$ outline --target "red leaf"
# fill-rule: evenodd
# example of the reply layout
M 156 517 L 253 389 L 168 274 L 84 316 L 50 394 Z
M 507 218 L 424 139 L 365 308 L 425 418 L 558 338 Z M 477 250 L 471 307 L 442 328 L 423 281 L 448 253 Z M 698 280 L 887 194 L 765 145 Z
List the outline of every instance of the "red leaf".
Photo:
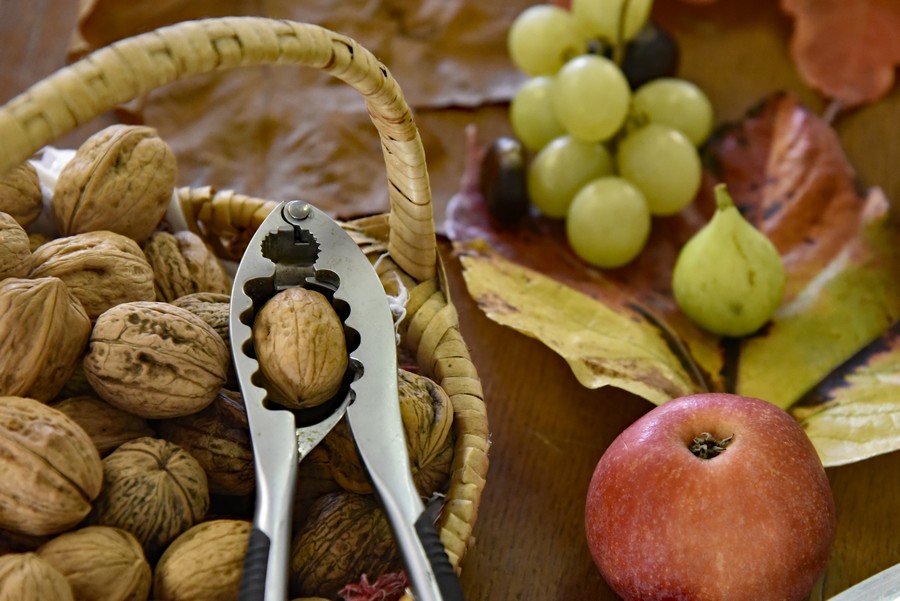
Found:
M 895 68 L 900 62 L 900 4 L 895 0 L 781 0 L 782 9 L 795 18 L 795 30 L 791 45 L 791 53 L 801 75 L 809 85 L 846 106 L 854 106 L 871 102 L 885 95 L 893 87 Z
M 844 154 L 835 131 L 811 112 L 800 105 L 795 97 L 787 95 L 771 98 L 752 116 L 722 132 L 709 150 L 719 178 L 727 183 L 732 194 L 747 218 L 767 234 L 785 259 L 788 278 L 787 300 L 808 283 L 862 228 L 864 202 L 854 186 L 855 174 Z

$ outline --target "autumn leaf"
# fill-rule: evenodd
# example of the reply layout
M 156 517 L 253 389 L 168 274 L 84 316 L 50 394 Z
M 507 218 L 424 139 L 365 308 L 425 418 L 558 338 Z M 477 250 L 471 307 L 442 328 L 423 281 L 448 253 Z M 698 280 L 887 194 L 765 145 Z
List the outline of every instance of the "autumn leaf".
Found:
M 791 406 L 797 399 L 860 349 L 875 341 L 900 318 L 900 247 L 897 243 L 898 231 L 888 220 L 889 203 L 877 189 L 869 195 L 863 228 L 792 300 L 781 307 L 764 337 L 746 339 L 741 348 L 736 391 L 742 394 L 763 397 L 784 408 Z
M 781 0 L 782 9 L 795 19 L 795 28 L 791 42 L 791 55 L 801 75 L 809 85 L 847 107 L 855 106 L 871 102 L 883 96 L 893 87 L 896 68 L 900 63 L 900 4 L 895 0 Z
M 721 133 L 708 150 L 717 177 L 726 182 L 748 219 L 768 235 L 783 256 L 787 277 L 785 302 L 769 327 L 759 335 L 743 340 L 735 369 L 737 391 L 788 407 L 826 375 L 887 329 L 900 315 L 900 253 L 891 239 L 897 233 L 888 220 L 889 204 L 877 188 L 864 197 L 856 189 L 854 171 L 847 161 L 834 130 L 791 97 L 785 96 L 766 102 L 757 112 Z
M 359 92 L 315 70 L 286 65 L 267 65 L 196 76 L 156 90 L 119 112 L 120 119 L 153 126 L 174 150 L 179 164 L 178 186 L 210 186 L 274 200 L 302 198 L 335 215 L 346 218 L 388 210 L 388 184 L 378 137 Z M 463 155 L 457 147 L 458 131 L 473 119 L 489 130 L 507 126 L 506 111 L 496 108 L 510 98 L 525 76 L 514 69 L 506 53 L 505 34 L 511 20 L 531 2 L 524 0 L 487 4 L 470 0 L 394 0 L 387 2 L 312 0 L 297 3 L 290 0 L 193 0 L 184 3 L 173 0 L 84 0 L 71 50 L 73 58 L 120 39 L 182 20 L 230 15 L 250 15 L 315 23 L 354 38 L 389 67 L 413 112 L 425 146 L 435 210 L 442 212 L 447 199 L 455 192 Z
M 470 246 L 461 258 L 466 283 L 470 294 L 489 318 L 540 340 L 565 359 L 581 384 L 588 388 L 617 387 L 659 404 L 672 398 L 700 391 L 697 384 L 673 351 L 659 329 L 631 308 L 613 309 L 538 272 L 524 268 L 487 249 Z
M 813 441 L 826 467 L 846 464 L 900 448 L 900 429 L 897 424 L 900 417 L 900 325 L 895 325 L 881 341 L 862 352 L 822 382 L 792 411 Z

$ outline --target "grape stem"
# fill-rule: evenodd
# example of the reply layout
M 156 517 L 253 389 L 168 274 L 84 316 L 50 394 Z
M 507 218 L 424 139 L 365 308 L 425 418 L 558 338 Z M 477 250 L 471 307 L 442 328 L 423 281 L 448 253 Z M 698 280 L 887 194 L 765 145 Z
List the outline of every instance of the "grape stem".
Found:
M 626 45 L 624 33 L 626 16 L 629 8 L 630 0 L 624 0 L 622 4 L 617 26 L 616 38 L 613 47 L 613 61 L 619 66 L 623 64 Z

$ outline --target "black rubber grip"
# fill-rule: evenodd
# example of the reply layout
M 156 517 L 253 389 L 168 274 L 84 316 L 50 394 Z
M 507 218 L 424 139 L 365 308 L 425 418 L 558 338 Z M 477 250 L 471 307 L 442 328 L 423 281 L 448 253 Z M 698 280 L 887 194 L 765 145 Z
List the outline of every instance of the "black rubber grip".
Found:
M 449 560 L 444 547 L 440 540 L 439 535 L 426 511 L 416 520 L 415 529 L 425 551 L 432 568 L 437 583 L 441 593 L 442 601 L 464 601 L 465 599 L 459 579 Z
M 239 601 L 263 601 L 265 596 L 267 567 L 270 547 L 270 538 L 263 532 L 255 527 L 251 529 L 240 582 L 239 595 Z

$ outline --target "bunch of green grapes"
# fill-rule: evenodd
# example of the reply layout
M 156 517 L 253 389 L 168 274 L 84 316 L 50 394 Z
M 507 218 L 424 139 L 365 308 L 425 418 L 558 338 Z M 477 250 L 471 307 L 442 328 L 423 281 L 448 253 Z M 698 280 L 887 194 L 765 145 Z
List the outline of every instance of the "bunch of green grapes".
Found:
M 527 190 L 531 203 L 547 217 L 565 218 L 568 241 L 575 253 L 588 263 L 605 269 L 626 265 L 641 252 L 649 236 L 653 216 L 670 216 L 684 209 L 696 197 L 701 181 L 701 162 L 698 149 L 708 137 L 714 123 L 711 102 L 697 85 L 674 76 L 677 65 L 677 45 L 648 19 L 653 0 L 572 0 L 570 10 L 551 4 L 535 4 L 516 16 L 508 33 L 508 52 L 515 66 L 529 77 L 512 98 L 509 113 L 511 128 L 524 147 L 534 154 L 527 172 Z

